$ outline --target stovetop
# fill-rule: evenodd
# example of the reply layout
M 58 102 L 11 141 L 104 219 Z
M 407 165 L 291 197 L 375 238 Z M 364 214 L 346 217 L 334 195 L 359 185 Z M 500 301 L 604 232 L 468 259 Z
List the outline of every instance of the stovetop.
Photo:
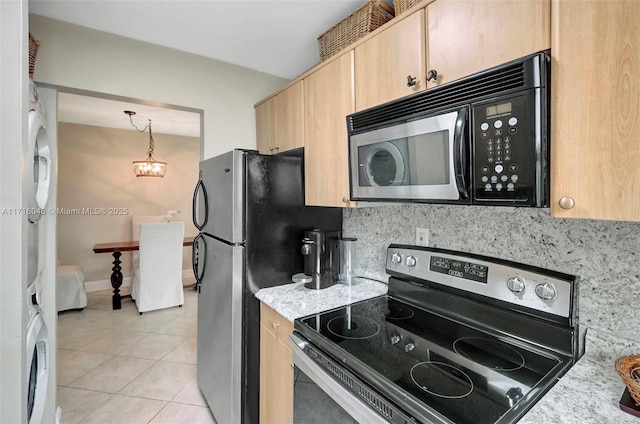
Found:
M 544 312 L 532 313 L 476 298 L 466 298 L 457 287 L 451 292 L 443 291 L 434 283 L 415 278 L 408 280 L 391 277 L 389 294 L 341 308 L 296 320 L 293 328 L 315 346 L 379 393 L 420 422 L 431 420 L 462 424 L 500 423 L 515 422 L 576 360 L 574 326 L 558 325 L 564 320 Z M 484 261 L 475 261 L 487 265 L 483 271 L 491 270 L 491 264 Z M 480 283 L 491 285 L 491 276 Z M 391 275 L 402 276 L 398 271 Z M 392 256 L 392 244 L 388 257 Z M 433 259 L 422 260 L 433 263 Z
M 454 423 L 494 423 L 521 399 L 525 397 L 538 385 L 558 373 L 572 360 L 524 343 L 488 333 L 423 310 L 388 296 L 384 296 L 295 321 L 295 329 L 338 361 L 346 365 L 372 385 L 395 392 L 416 398 L 413 404 L 425 403 Z

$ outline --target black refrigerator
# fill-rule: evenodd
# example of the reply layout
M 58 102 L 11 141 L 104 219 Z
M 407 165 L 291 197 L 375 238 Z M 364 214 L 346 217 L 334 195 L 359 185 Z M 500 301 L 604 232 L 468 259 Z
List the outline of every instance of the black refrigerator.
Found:
M 255 151 L 237 149 L 199 163 L 200 177 L 194 192 L 193 205 L 193 221 L 200 232 L 193 244 L 193 265 L 198 291 L 197 370 L 198 384 L 217 422 L 221 423 L 259 423 L 260 329 L 259 302 L 254 295 L 259 289 L 291 283 L 291 275 L 304 271 L 303 258 L 300 252 L 304 231 L 316 228 L 327 230 L 342 230 L 342 212 L 340 208 L 309 207 L 304 205 L 304 161 L 301 149 L 296 155 L 278 156 L 262 155 Z

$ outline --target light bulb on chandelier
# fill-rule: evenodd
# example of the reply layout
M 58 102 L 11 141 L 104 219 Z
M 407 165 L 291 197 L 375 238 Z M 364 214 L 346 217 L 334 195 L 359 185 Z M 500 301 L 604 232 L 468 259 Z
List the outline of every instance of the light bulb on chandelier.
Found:
M 140 129 L 133 123 L 132 116 L 137 113 L 133 111 L 124 111 L 125 114 L 128 115 L 132 126 L 139 132 L 145 132 L 148 128 L 149 132 L 149 145 L 146 160 L 138 161 L 133 161 L 134 171 L 136 177 L 165 177 L 167 163 L 165 162 L 156 161 L 153 156 L 154 150 L 154 143 L 151 125 L 151 119 L 149 119 L 148 125 L 142 129 Z

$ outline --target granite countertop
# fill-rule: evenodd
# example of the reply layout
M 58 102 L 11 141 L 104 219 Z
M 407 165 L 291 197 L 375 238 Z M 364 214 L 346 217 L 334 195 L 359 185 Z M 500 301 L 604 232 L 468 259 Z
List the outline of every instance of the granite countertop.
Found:
M 640 343 L 618 337 L 612 334 L 589 328 L 586 334 L 585 354 L 518 423 L 521 424 L 583 424 L 594 423 L 639 424 L 639 419 L 619 409 L 619 401 L 626 386 L 615 370 L 615 360 L 622 356 L 640 353 Z
M 258 299 L 292 322 L 297 318 L 343 306 L 382 295 L 387 294 L 387 285 L 381 282 L 362 278 L 355 278 L 355 284 L 348 286 L 337 284 L 321 290 L 306 289 L 301 282 L 261 289 L 255 295 Z

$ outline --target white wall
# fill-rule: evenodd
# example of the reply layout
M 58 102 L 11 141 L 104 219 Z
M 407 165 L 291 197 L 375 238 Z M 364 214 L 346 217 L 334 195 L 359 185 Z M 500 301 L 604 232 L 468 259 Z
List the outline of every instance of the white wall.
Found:
M 0 4 L 0 115 L 2 121 L 0 128 L 0 208 L 21 208 L 26 204 L 22 188 L 24 167 L 22 159 L 26 156 L 27 117 L 26 108 L 28 103 L 27 66 L 27 1 L 3 0 Z M 26 234 L 22 231 L 26 221 L 25 215 L 9 215 L 0 213 L 0 423 L 18 423 L 26 421 L 25 371 L 26 285 Z
M 145 159 L 148 146 L 148 133 L 142 134 L 134 130 L 125 130 L 66 123 L 60 123 L 58 134 L 59 158 L 58 189 L 58 258 L 61 264 L 77 264 L 83 267 L 86 282 L 110 279 L 113 257 L 109 253 L 95 254 L 92 250 L 95 243 L 131 240 L 131 220 L 134 215 L 163 215 L 170 210 L 181 210 L 174 220 L 185 221 L 185 235 L 197 236 L 197 230 L 191 221 L 192 195 L 198 179 L 198 168 L 200 145 L 200 138 L 154 133 L 155 159 L 168 162 L 166 176 L 162 178 L 137 178 L 133 172 L 132 161 Z M 124 252 L 122 256 L 122 272 L 125 277 L 130 276 L 131 252 Z M 191 270 L 191 247 L 186 247 L 183 252 L 183 269 Z M 82 211 L 96 208 L 105 208 L 108 213 L 93 215 Z
M 33 80 L 63 86 L 160 102 L 204 110 L 204 147 L 203 158 L 211 157 L 236 147 L 255 148 L 255 115 L 253 105 L 286 83 L 284 79 L 222 62 L 65 23 L 38 16 L 30 15 L 30 30 L 41 43 Z

